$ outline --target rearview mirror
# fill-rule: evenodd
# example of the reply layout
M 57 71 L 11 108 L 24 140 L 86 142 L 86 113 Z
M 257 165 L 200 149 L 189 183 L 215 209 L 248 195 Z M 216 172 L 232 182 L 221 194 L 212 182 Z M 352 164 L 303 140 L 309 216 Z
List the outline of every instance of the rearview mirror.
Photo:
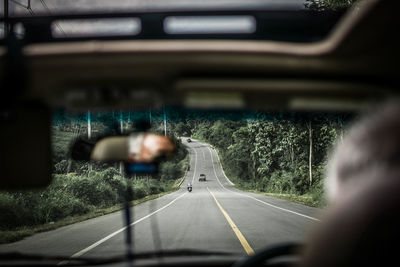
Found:
M 111 136 L 102 138 L 96 141 L 80 139 L 73 144 L 71 151 L 71 157 L 75 160 L 82 160 L 104 162 L 124 162 L 128 167 L 126 169 L 128 173 L 152 173 L 156 172 L 156 167 L 161 159 L 171 156 L 175 151 L 176 147 L 173 141 L 168 137 L 150 133 L 134 133 L 128 136 Z
M 152 163 L 164 157 L 172 155 L 175 149 L 175 145 L 171 139 L 167 137 L 155 134 L 143 133 L 133 134 L 129 136 L 116 136 L 103 138 L 97 142 L 91 154 L 90 159 L 93 160 L 103 162 L 114 162 L 119 161 L 131 163 L 135 162 L 146 163 Z

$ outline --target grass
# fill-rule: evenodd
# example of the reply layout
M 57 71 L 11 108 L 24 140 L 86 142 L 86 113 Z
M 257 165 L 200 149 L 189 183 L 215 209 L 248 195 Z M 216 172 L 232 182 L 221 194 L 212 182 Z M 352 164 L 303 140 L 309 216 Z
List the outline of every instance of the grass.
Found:
M 44 232 L 57 229 L 58 228 L 90 219 L 108 214 L 119 211 L 123 208 L 122 204 L 118 204 L 111 207 L 105 208 L 99 208 L 92 211 L 87 214 L 67 217 L 58 221 L 46 224 L 39 225 L 35 226 L 26 226 L 15 230 L 5 231 L 0 231 L 0 244 L 15 242 L 32 235 L 37 233 Z M 175 180 L 175 181 L 171 187 L 171 190 L 164 192 L 147 196 L 143 198 L 131 201 L 131 206 L 139 205 L 144 202 L 158 198 L 170 193 L 174 192 L 180 188 L 179 186 L 185 177 L 187 168 L 189 163 L 189 154 L 184 158 L 182 167 L 184 171 L 184 175 L 180 178 Z
M 9 243 L 17 241 L 37 233 L 44 232 L 57 229 L 58 228 L 90 219 L 108 214 L 119 211 L 123 208 L 121 203 L 108 208 L 97 209 L 86 214 L 77 216 L 71 216 L 60 220 L 53 223 L 44 224 L 35 226 L 28 226 L 20 228 L 15 230 L 9 231 L 0 231 L 0 244 Z M 143 198 L 135 200 L 131 202 L 131 206 L 135 206 L 147 201 L 155 199 L 175 191 L 180 187 L 174 185 L 171 190 L 164 192 L 147 196 Z

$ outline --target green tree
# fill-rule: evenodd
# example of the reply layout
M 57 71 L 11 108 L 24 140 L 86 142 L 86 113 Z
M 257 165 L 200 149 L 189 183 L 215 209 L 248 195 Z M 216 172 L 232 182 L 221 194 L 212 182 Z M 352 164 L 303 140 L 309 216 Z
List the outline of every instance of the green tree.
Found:
M 233 133 L 232 138 L 232 143 L 228 146 L 226 150 L 220 150 L 223 155 L 222 156 L 226 163 L 226 165 L 231 166 L 230 172 L 235 178 L 239 178 L 243 180 L 247 180 L 255 179 L 255 170 L 252 158 L 251 153 L 254 148 L 252 141 L 250 129 L 246 126 L 242 126 Z
M 357 0 L 306 0 L 304 5 L 306 6 L 304 7 L 314 10 L 334 10 L 345 9 L 353 5 Z

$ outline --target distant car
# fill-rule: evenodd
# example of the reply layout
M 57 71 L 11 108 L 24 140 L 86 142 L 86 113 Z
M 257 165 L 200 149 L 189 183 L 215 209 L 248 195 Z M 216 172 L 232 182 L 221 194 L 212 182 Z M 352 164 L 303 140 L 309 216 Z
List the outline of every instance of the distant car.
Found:
M 192 141 L 189 137 L 187 140 L 188 143 L 192 142 Z
M 200 174 L 199 181 L 206 181 L 206 175 L 204 174 Z

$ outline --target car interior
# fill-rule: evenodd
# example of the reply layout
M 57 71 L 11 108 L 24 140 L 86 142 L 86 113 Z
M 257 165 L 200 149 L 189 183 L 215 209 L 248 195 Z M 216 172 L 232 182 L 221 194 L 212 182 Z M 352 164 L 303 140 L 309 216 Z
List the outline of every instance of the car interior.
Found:
M 398 98 L 400 83 L 400 40 L 397 35 L 400 24 L 397 12 L 400 8 L 400 2 L 393 0 L 362 0 L 347 11 L 269 10 L 240 8 L 215 10 L 178 10 L 75 14 L 1 18 L 0 22 L 11 30 L 0 41 L 0 127 L 1 169 L 0 188 L 16 190 L 45 187 L 52 181 L 51 118 L 53 109 L 64 109 L 73 111 L 102 110 L 140 110 L 170 106 L 204 110 L 221 109 L 233 110 L 362 112 L 371 110 L 383 102 Z M 138 258 L 132 265 L 139 266 L 289 266 L 293 265 L 306 266 L 388 266 L 397 257 L 399 235 L 397 214 L 400 184 L 397 180 L 399 173 L 394 173 L 392 179 L 376 179 L 376 183 L 360 186 L 356 194 L 335 206 L 328 206 L 320 226 L 304 244 L 280 244 L 258 251 L 255 255 L 242 258 L 192 256 L 142 262 Z M 115 36 L 82 34 L 67 36 L 57 34 L 56 23 L 99 19 L 123 19 L 134 18 L 140 22 L 140 32 Z M 242 32 L 225 34 L 217 33 L 180 32 L 172 26 L 174 19 L 206 16 L 244 17 L 251 25 Z M 102 148 L 99 158 L 124 158 L 112 149 Z M 120 152 L 128 141 L 116 138 L 112 146 Z M 20 265 L 40 265 L 32 258 L 28 258 Z M 80 266 L 94 263 L 69 262 Z M 24 30 L 22 35 L 15 30 L 22 26 Z M 114 265 L 108 261 L 95 264 Z M 188 142 L 197 142 L 192 138 Z

